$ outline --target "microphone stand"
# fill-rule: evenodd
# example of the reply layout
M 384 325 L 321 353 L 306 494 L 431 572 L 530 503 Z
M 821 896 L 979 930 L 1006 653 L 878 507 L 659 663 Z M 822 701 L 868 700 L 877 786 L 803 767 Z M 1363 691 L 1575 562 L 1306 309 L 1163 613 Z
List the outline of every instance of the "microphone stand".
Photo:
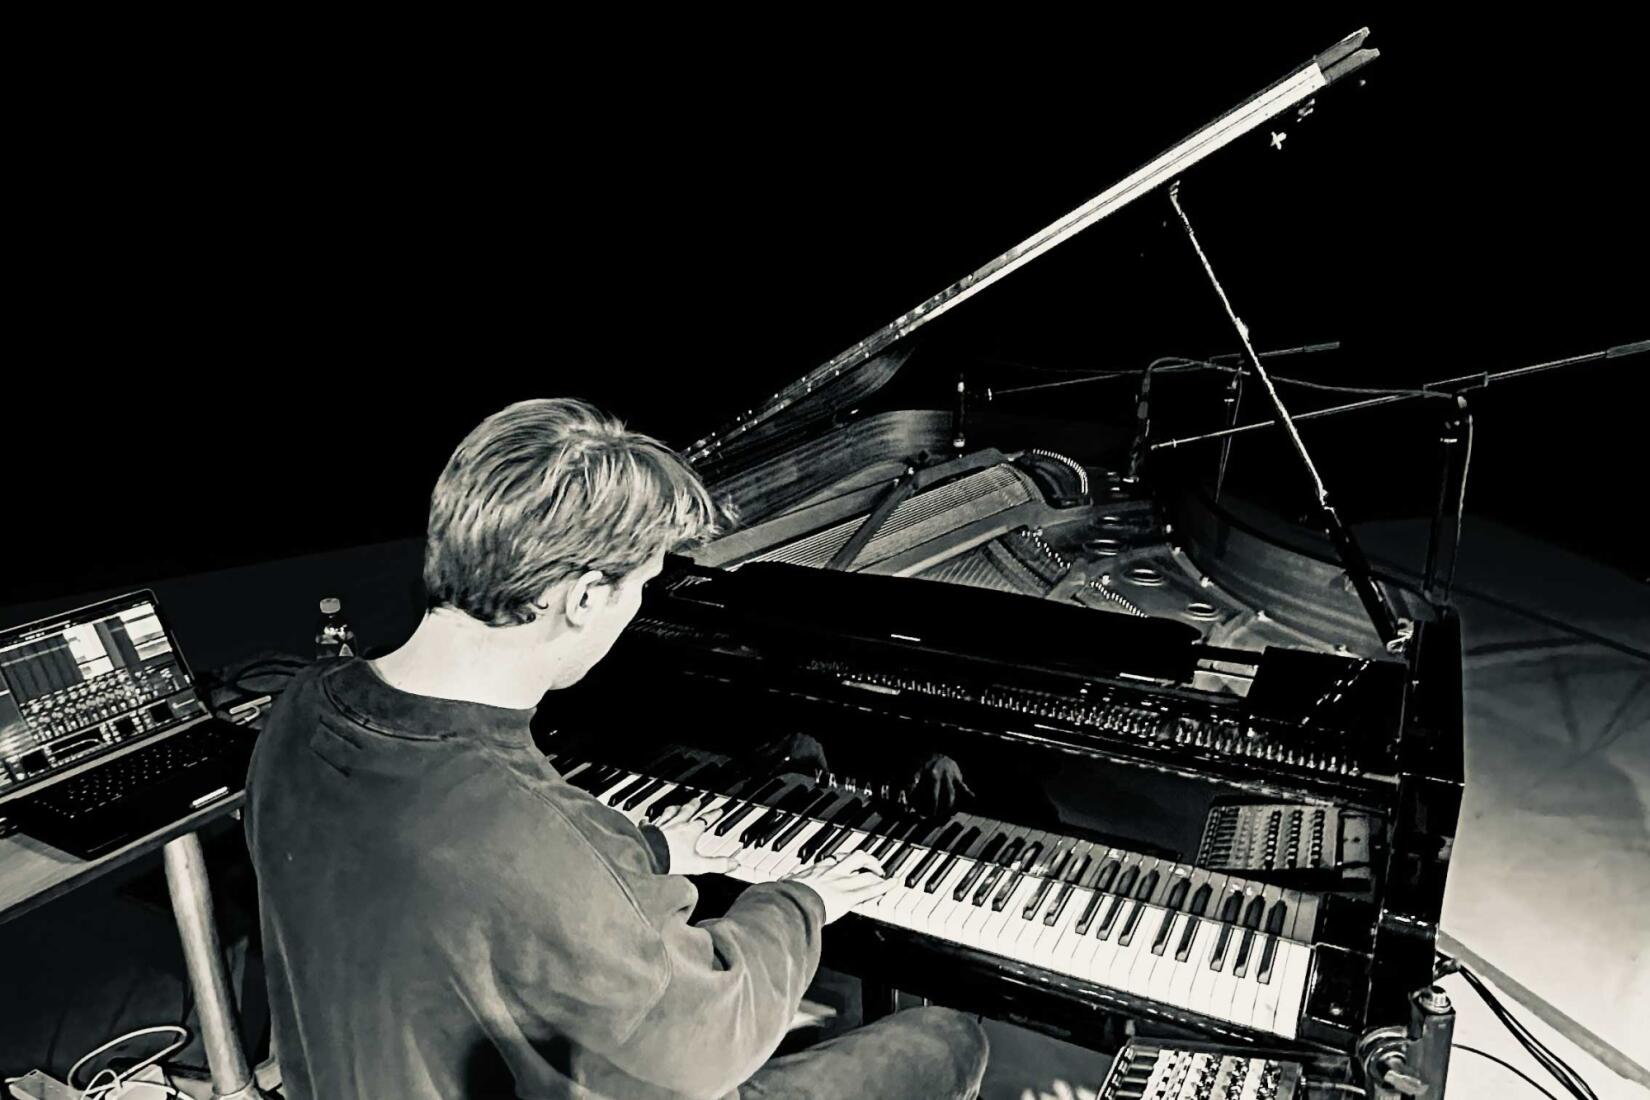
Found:
M 1418 391 L 1390 394 L 1294 415 L 1292 421 L 1296 423 L 1384 406 L 1428 396 L 1449 397 L 1459 396 L 1474 389 L 1484 389 L 1491 383 L 1567 367 L 1650 352 L 1650 339 L 1495 373 L 1478 373 L 1426 384 Z M 1173 449 L 1191 444 L 1227 438 L 1275 426 L 1276 421 L 1266 420 L 1191 436 L 1157 441 L 1149 444 L 1149 450 Z

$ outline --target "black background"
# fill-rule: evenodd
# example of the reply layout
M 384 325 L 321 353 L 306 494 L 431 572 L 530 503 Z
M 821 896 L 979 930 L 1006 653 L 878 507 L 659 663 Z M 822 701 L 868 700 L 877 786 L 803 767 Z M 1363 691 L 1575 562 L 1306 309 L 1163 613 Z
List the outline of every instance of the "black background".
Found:
M 199 64 L 67 72 L 42 94 L 14 169 L 30 198 L 18 207 L 19 322 L 1 411 L 9 457 L 4 603 L 416 534 L 432 481 L 455 442 L 486 413 L 525 396 L 581 394 L 681 446 L 1018 241 L 1360 26 L 1383 57 L 1321 95 L 1311 116 L 1279 120 L 1187 174 L 1181 196 L 1227 289 L 1262 349 L 1339 339 L 1341 351 L 1289 362 L 1289 374 L 1342 384 L 1390 386 L 1524 365 L 1649 338 L 1641 152 L 1647 98 L 1624 62 L 1635 31 L 1621 22 L 1451 23 L 1352 10 L 1269 27 L 1184 21 L 1148 32 L 1054 20 L 933 26 L 895 38 L 885 26 L 649 27 L 649 38 L 478 39 L 252 62 L 230 48 Z M 912 371 L 932 375 L 935 405 L 959 365 L 982 385 L 1051 378 L 1012 368 L 1133 369 L 1160 355 L 1235 351 L 1229 326 L 1160 191 L 930 325 Z M 1468 507 L 1637 572 L 1648 558 L 1639 541 L 1647 355 L 1511 382 L 1474 396 L 1478 426 Z M 1435 417 L 1372 413 L 1305 433 L 1349 518 L 1418 514 L 1431 504 Z M 1126 423 L 1132 397 L 1114 383 L 1059 389 L 1063 412 Z M 1250 488 L 1297 487 L 1275 442 L 1253 442 L 1236 456 Z M 1302 409 L 1323 398 L 1288 390 Z

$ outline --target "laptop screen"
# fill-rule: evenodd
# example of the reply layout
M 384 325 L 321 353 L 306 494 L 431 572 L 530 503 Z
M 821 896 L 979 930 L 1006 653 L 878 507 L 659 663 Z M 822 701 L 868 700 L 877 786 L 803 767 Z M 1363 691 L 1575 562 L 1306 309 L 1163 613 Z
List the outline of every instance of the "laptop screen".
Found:
M 154 595 L 146 590 L 20 627 L 0 631 L 0 798 L 134 741 L 151 737 L 207 712 L 194 690 L 193 678 L 159 612 Z

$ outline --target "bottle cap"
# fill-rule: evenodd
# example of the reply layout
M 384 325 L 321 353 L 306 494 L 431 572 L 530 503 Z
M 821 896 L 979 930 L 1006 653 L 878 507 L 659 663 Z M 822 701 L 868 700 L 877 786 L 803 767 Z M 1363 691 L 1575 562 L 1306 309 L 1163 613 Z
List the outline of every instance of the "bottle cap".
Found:
M 335 597 L 328 597 L 320 600 L 320 609 L 323 614 L 329 615 L 338 614 L 341 610 L 341 600 Z

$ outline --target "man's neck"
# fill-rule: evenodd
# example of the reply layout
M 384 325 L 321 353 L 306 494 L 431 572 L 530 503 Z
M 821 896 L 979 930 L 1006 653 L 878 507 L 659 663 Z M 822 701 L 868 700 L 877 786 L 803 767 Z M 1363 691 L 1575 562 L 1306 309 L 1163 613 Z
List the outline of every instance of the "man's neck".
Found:
M 448 608 L 429 612 L 411 638 L 402 647 L 372 662 L 374 669 L 392 687 L 411 694 L 518 710 L 534 708 L 548 689 L 554 686 L 556 662 L 553 648 L 525 627 L 492 627 Z

